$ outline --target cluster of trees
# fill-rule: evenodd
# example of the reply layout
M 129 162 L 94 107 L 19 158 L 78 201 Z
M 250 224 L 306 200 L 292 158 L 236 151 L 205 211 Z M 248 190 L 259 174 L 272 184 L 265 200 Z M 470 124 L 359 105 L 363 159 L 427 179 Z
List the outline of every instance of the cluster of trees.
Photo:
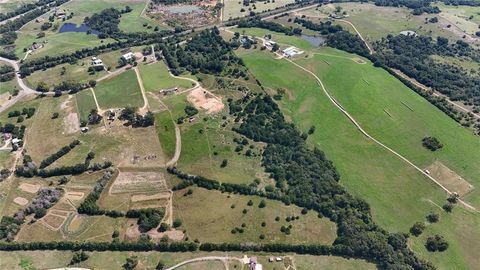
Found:
M 426 148 L 432 151 L 435 151 L 442 148 L 443 146 L 443 145 L 437 138 L 433 137 L 426 137 L 422 139 L 422 145 Z
M 406 36 L 402 35 L 394 36 L 390 35 L 375 44 L 376 54 L 377 61 L 386 66 L 391 68 L 398 69 L 408 76 L 415 79 L 425 85 L 444 94 L 454 101 L 458 100 L 468 104 L 480 106 L 480 76 L 474 76 L 461 67 L 445 63 L 439 63 L 432 60 L 431 55 L 435 55 L 453 57 L 466 57 L 476 61 L 480 61 L 480 53 L 461 40 L 453 44 L 449 44 L 447 38 L 439 37 L 434 42 L 430 37 L 424 36 Z
M 85 17 L 84 22 L 87 25 L 92 29 L 97 31 L 103 34 L 103 37 L 111 36 L 120 31 L 118 27 L 119 23 L 120 23 L 121 13 L 120 11 L 114 8 L 103 9 L 100 13 L 95 13 L 90 17 Z
M 92 109 L 89 114 L 88 117 L 88 124 L 93 125 L 100 123 L 103 117 L 102 116 L 98 114 L 98 110 L 96 109 Z
M 152 208 L 148 208 L 146 209 L 134 210 L 130 210 L 126 212 L 126 217 L 131 218 L 138 218 L 137 224 L 139 225 L 139 230 L 142 232 L 147 232 L 154 228 L 156 228 L 160 223 L 165 214 L 163 209 Z
M 205 30 L 192 37 L 184 47 L 178 46 L 174 43 L 165 44 L 161 44 L 160 48 L 169 67 L 174 75 L 178 75 L 187 70 L 193 74 L 200 72 L 203 73 L 238 77 L 242 75 L 247 76 L 246 73 L 235 72 L 236 69 L 245 69 L 243 61 L 232 52 L 232 48 L 237 47 L 236 43 L 227 42 L 221 37 L 218 29 L 215 27 L 211 30 Z
M 426 242 L 425 247 L 431 252 L 439 251 L 442 252 L 448 249 L 449 244 L 448 243 L 443 237 L 444 236 L 436 235 L 428 237 Z
M 0 66 L 0 82 L 2 82 L 9 81 L 13 79 L 15 75 L 15 71 L 13 67 L 9 65 L 4 65 Z
M 293 22 L 300 24 L 307 29 L 320 32 L 320 34 L 328 36 L 326 41 L 329 46 L 352 53 L 354 53 L 365 57 L 369 57 L 369 51 L 364 42 L 356 35 L 352 34 L 344 29 L 338 25 L 333 25 L 329 22 L 314 23 L 308 20 L 304 19 L 296 18 Z
M 14 43 L 17 38 L 17 33 L 12 31 L 13 32 L 7 32 L 3 34 L 0 38 L 0 45 L 10 45 Z
M 440 13 L 440 9 L 436 6 L 434 7 L 429 4 L 434 1 L 428 0 L 374 0 L 375 5 L 380 6 L 406 7 L 414 10 L 411 12 L 415 15 L 420 15 L 424 13 Z
M 78 145 L 80 144 L 80 141 L 79 140 L 75 140 L 70 143 L 70 144 L 63 147 L 59 150 L 41 161 L 39 168 L 39 169 L 43 169 L 47 167 L 54 162 L 68 153 L 72 150 Z
M 13 217 L 7 216 L 3 216 L 0 222 L 0 240 L 5 240 L 9 242 L 13 241 L 16 235 L 19 231 L 21 226 L 24 223 L 26 215 L 27 216 L 33 213 L 35 218 L 39 218 L 43 217 L 46 213 L 48 208 L 52 207 L 59 199 L 62 194 L 62 190 L 54 188 L 43 188 L 38 191 L 36 196 L 29 204 L 26 208 L 15 213 Z
M 28 118 L 32 117 L 35 113 L 36 109 L 34 107 L 24 108 L 26 107 L 22 108 L 22 111 L 17 110 L 11 111 L 8 113 L 8 117 L 10 118 L 13 117 L 26 116 L 26 118 Z
M 155 118 L 152 112 L 148 111 L 144 116 L 137 113 L 136 114 L 137 108 L 128 106 L 122 110 L 120 115 L 119 118 L 121 120 L 127 121 L 126 125 L 134 127 L 146 127 L 154 125 L 155 119 Z

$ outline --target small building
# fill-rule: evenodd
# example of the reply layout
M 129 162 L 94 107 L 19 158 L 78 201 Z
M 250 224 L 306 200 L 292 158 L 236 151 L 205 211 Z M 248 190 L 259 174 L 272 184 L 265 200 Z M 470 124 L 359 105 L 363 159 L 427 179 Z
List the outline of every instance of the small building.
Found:
M 173 87 L 175 88 L 170 88 L 161 90 L 160 93 L 164 93 L 162 94 L 166 95 L 172 94 L 178 91 L 178 87 Z
M 281 257 L 276 257 L 276 261 L 279 262 L 283 260 Z
M 89 128 L 87 127 L 81 127 L 80 129 L 82 133 L 84 133 L 88 132 Z
M 274 44 L 275 44 L 277 43 L 271 40 L 267 40 L 269 41 L 265 42 L 265 46 L 268 48 L 270 48 L 274 46 Z
M 250 259 L 249 266 L 249 270 L 263 270 L 263 266 L 261 264 L 257 263 L 257 258 L 255 257 L 251 257 Z
M 13 146 L 14 145 L 18 147 L 19 145 L 22 141 L 22 140 L 17 138 L 13 138 L 11 142 Z
M 40 43 L 38 43 L 34 42 L 31 47 L 32 50 L 36 50 L 41 48 L 44 46 Z
M 109 110 L 106 112 L 107 118 L 107 120 L 112 121 L 114 121 L 115 117 L 115 112 L 113 110 Z
M 100 59 L 98 59 L 94 57 L 92 59 L 92 65 L 96 67 L 101 67 L 99 66 L 103 67 L 103 61 Z M 94 58 L 96 59 L 93 59 Z
M 61 19 L 65 17 L 66 16 L 66 12 L 62 9 L 58 8 L 55 11 L 55 15 L 56 17 Z
M 128 52 L 128 53 L 122 55 L 121 58 L 126 61 L 135 60 L 135 57 L 133 53 L 132 52 Z
M 274 257 L 270 257 L 269 260 L 269 262 L 274 262 Z
M 301 51 L 298 49 L 294 47 L 289 47 L 283 50 L 282 51 L 284 56 L 290 58 L 303 53 L 303 51 Z
M 415 36 L 413 37 L 417 36 L 416 32 L 409 30 L 404 30 L 406 31 L 401 31 L 400 34 L 406 36 Z

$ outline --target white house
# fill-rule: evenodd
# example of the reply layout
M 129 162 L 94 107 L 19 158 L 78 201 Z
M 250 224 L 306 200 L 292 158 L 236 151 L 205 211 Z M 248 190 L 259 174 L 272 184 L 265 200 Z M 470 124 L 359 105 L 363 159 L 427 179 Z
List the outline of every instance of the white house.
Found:
M 301 51 L 298 49 L 294 47 L 291 47 L 287 48 L 282 51 L 284 56 L 290 58 L 294 56 L 299 55 L 303 53 L 303 51 Z
M 134 54 L 132 52 L 128 52 L 128 53 L 122 55 L 121 58 L 126 61 L 131 61 L 129 60 L 135 59 Z
M 92 59 L 92 65 L 95 66 L 103 66 L 103 61 L 100 59 L 98 59 L 94 57 Z

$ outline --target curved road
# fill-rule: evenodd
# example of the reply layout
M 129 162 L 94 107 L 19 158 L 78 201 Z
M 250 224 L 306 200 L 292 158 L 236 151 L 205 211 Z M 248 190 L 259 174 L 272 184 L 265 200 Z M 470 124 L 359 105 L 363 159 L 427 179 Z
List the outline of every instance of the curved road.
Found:
M 242 262 L 242 260 L 238 258 L 232 257 L 212 256 L 208 256 L 206 257 L 202 257 L 191 259 L 184 261 L 166 269 L 167 270 L 173 270 L 187 264 L 198 262 L 211 261 L 220 261 L 224 263 L 229 260 L 234 260 Z M 228 265 L 227 268 L 228 270 Z
M 25 85 L 18 72 L 19 72 L 19 67 L 18 62 L 6 58 L 0 57 L 0 60 L 8 63 L 14 67 L 16 80 L 20 88 L 21 88 L 17 96 L 14 96 L 0 107 L 0 113 L 4 111 L 26 96 L 34 94 L 38 94 L 38 92 L 33 89 L 30 88 L 26 85 Z

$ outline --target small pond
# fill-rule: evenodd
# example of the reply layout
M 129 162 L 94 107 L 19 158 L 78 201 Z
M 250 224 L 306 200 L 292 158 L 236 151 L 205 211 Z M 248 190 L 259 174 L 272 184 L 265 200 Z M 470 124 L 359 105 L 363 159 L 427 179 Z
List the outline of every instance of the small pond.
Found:
M 301 38 L 307 41 L 314 46 L 317 47 L 321 46 L 325 41 L 326 39 L 324 37 L 320 36 L 316 37 L 318 36 L 302 35 L 301 34 Z
M 59 29 L 59 33 L 72 32 L 80 32 L 85 33 L 89 31 L 89 29 L 91 33 L 96 35 L 100 34 L 99 32 L 95 30 L 91 30 L 90 27 L 84 24 L 82 24 L 77 27 L 77 25 L 72 23 L 66 23 L 62 25 L 63 26 Z
M 202 9 L 198 6 L 194 5 L 177 5 L 173 6 L 165 7 L 166 10 L 172 13 L 177 14 L 185 14 L 197 11 L 199 11 Z

